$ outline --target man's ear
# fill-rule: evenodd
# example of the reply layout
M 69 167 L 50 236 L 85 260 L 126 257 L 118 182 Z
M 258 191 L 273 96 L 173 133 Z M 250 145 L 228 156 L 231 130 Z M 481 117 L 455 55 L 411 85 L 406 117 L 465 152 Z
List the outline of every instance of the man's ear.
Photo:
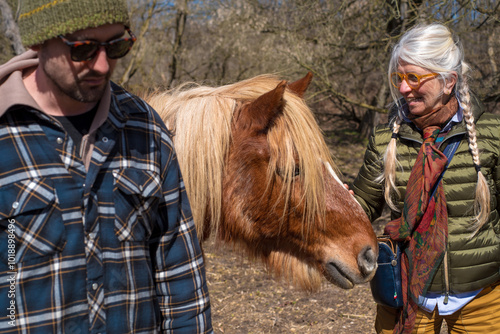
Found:
M 448 95 L 451 94 L 451 93 L 457 82 L 458 75 L 457 74 L 455 71 L 452 71 L 446 79 L 444 88 L 443 90 L 444 94 Z

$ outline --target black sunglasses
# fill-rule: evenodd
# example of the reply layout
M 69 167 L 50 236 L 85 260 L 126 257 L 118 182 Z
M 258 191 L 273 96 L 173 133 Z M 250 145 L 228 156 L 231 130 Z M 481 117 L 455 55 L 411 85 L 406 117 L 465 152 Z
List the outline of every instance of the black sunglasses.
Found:
M 92 59 L 96 56 L 97 52 L 101 46 L 105 48 L 107 57 L 111 59 L 117 59 L 125 56 L 132 47 L 137 38 L 127 26 L 126 30 L 131 37 L 120 38 L 107 42 L 99 42 L 90 40 L 70 41 L 61 35 L 58 36 L 66 45 L 70 47 L 70 51 L 71 59 L 76 62 L 88 61 Z

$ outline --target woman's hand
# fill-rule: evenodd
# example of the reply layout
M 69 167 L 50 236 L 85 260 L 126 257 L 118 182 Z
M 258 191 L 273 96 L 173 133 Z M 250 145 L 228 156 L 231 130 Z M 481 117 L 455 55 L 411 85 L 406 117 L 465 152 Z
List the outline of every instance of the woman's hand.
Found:
M 348 190 L 351 195 L 354 195 L 354 191 L 353 190 L 349 190 L 349 188 L 348 184 L 344 183 L 344 187 Z

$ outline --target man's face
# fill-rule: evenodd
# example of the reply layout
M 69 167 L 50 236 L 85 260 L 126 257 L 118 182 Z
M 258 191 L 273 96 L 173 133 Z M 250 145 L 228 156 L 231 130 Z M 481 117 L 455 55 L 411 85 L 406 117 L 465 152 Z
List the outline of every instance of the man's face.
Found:
M 39 53 L 41 75 L 46 77 L 47 89 L 51 90 L 51 93 L 59 97 L 68 97 L 74 100 L 85 103 L 94 103 L 99 101 L 103 95 L 107 84 L 115 67 L 117 60 L 107 58 L 104 47 L 99 48 L 94 58 L 88 61 L 76 62 L 71 59 L 70 52 L 70 47 L 65 44 L 60 38 L 55 38 L 45 42 L 40 48 Z M 105 42 L 119 38 L 125 33 L 125 27 L 121 24 L 108 24 L 98 27 L 81 30 L 65 36 L 68 40 L 72 41 L 91 40 L 101 42 Z

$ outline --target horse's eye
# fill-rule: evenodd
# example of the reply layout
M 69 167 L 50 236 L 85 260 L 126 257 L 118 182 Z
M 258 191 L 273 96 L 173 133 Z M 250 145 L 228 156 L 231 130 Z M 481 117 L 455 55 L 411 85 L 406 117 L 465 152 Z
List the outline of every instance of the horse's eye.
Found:
M 294 173 L 294 175 L 295 177 L 300 175 L 300 171 L 301 172 L 299 167 L 297 166 L 295 166 Z
M 293 173 L 293 177 L 301 176 L 300 175 L 301 171 L 299 167 L 300 166 L 295 166 Z M 284 177 L 284 174 L 283 170 L 279 169 L 276 170 L 277 175 L 281 176 L 279 177 Z

